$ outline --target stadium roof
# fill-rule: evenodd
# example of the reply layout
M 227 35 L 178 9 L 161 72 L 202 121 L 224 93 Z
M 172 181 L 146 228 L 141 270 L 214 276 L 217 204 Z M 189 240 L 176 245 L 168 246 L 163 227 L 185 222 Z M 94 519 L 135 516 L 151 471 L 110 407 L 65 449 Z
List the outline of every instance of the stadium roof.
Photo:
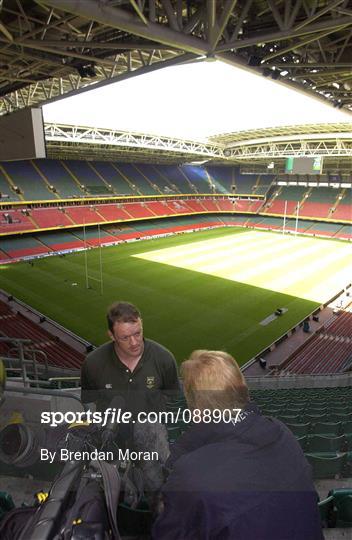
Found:
M 168 66 L 217 58 L 237 66 L 241 66 L 326 101 L 337 107 L 352 112 L 352 72 L 351 67 L 352 45 L 352 11 L 345 0 L 316 1 L 310 0 L 283 1 L 279 0 L 151 0 L 147 2 L 135 0 L 0 0 L 0 114 L 32 105 L 45 103 L 64 95 L 72 95 L 86 88 L 109 83 Z
M 276 137 L 284 138 L 289 140 L 294 137 L 299 138 L 305 138 L 309 137 L 314 138 L 321 137 L 321 134 L 327 134 L 330 138 L 335 137 L 337 138 L 347 136 L 350 138 L 352 135 L 351 123 L 319 123 L 317 124 L 308 124 L 284 126 L 258 129 L 244 130 L 238 131 L 231 133 L 225 133 L 210 137 L 210 141 L 227 146 L 232 146 L 236 143 L 248 141 L 253 141 L 263 139 L 267 140 Z
M 295 156 L 324 156 L 324 171 L 350 173 L 352 166 L 352 131 L 349 123 L 290 126 L 242 131 L 218 136 L 207 142 L 200 142 L 142 133 L 127 132 L 109 129 L 48 123 L 44 126 L 49 157 L 58 158 L 113 160 L 165 163 L 186 163 L 198 165 L 205 163 L 240 164 L 255 172 L 266 172 L 267 165 L 274 160 L 277 167 L 274 172 L 283 172 L 285 158 Z
M 307 95 L 265 78 L 219 61 L 174 66 L 99 88 L 43 106 L 44 118 L 46 122 L 58 122 L 68 124 L 142 132 L 205 142 L 212 135 L 240 130 L 306 123 L 348 122 L 352 118 L 347 112 L 335 109 L 328 105 Z

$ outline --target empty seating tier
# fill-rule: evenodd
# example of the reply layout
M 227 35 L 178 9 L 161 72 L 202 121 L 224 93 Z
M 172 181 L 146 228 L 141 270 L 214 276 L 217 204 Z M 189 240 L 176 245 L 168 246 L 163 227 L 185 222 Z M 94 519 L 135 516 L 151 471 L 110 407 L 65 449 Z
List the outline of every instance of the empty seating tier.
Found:
M 218 166 L 207 166 L 206 168 L 210 178 L 211 178 L 212 184 L 216 186 L 217 192 L 221 193 L 223 192 L 232 193 L 232 188 L 235 184 L 234 174 L 236 170 L 232 167 Z
M 189 181 L 195 188 L 198 193 L 210 193 L 217 192 L 216 185 L 212 183 L 210 178 L 205 168 L 199 167 L 183 165 L 182 169 L 183 173 Z
M 60 160 L 44 159 L 46 160 L 35 160 L 35 163 L 38 168 L 48 180 L 49 184 L 53 186 L 55 190 L 59 195 L 61 199 L 80 197 L 84 194 L 83 190 L 78 186 Z
M 346 189 L 343 194 L 340 195 L 332 213 L 331 217 L 334 219 L 338 219 L 352 221 L 352 195 L 350 189 Z
M 82 161 L 78 160 L 67 160 L 65 164 L 68 171 L 70 171 L 73 178 L 89 193 L 93 195 L 109 193 L 108 186 L 99 174 L 90 166 L 89 162 Z
M 308 201 L 325 204 L 332 206 L 336 200 L 339 190 L 334 188 L 328 187 L 322 187 L 316 188 L 318 187 L 313 187 L 309 195 Z
M 24 199 L 28 201 L 33 200 L 42 200 L 57 199 L 53 192 L 48 189 L 49 187 L 36 169 L 31 161 L 23 160 L 24 161 L 3 162 L 2 167 L 15 185 L 20 189 L 24 196 Z
M 310 233 L 317 235 L 331 237 L 338 234 L 342 227 L 342 225 L 340 224 L 329 223 L 323 222 L 321 223 L 317 222 L 313 222 L 310 228 Z
M 301 216 L 308 217 L 316 217 L 327 218 L 332 207 L 331 204 L 321 203 L 315 202 L 311 202 L 310 199 L 307 199 L 300 208 L 299 212 Z
M 236 188 L 235 193 L 238 194 L 252 194 L 252 193 L 257 182 L 258 178 L 256 175 L 248 174 L 243 174 L 237 173 L 235 179 L 235 184 Z
M 31 211 L 31 215 L 33 219 L 39 228 L 46 228 L 65 227 L 72 226 L 72 222 L 63 211 L 56 208 L 32 208 Z
M 161 175 L 167 178 L 171 186 L 175 193 L 179 192 L 188 194 L 196 192 L 194 187 L 193 189 L 191 184 L 187 177 L 183 174 L 181 167 L 174 166 L 168 165 L 158 165 L 157 168 Z
M 350 225 L 346 225 L 342 227 L 335 236 L 342 239 L 351 239 L 352 237 L 352 226 Z
M 153 195 L 160 194 L 159 190 L 154 188 L 153 185 L 147 177 L 142 171 L 142 167 L 130 164 L 122 164 L 118 164 L 118 168 L 120 172 L 129 184 L 132 184 L 132 188 L 138 193 L 148 195 Z
M 118 169 L 114 164 L 107 162 L 94 162 L 94 167 L 97 172 L 104 178 L 106 182 L 114 191 L 118 195 L 136 195 L 136 194 L 132 187 L 126 180 Z
M 329 334 L 335 336 L 340 336 L 347 337 L 352 339 L 351 331 L 352 327 L 352 311 L 340 311 L 336 316 L 332 318 L 330 322 L 325 326 L 325 331 Z
M 167 175 L 164 175 L 160 169 L 159 166 L 150 164 L 143 164 L 138 166 L 143 170 L 145 175 L 150 181 L 156 191 L 160 192 L 160 194 L 170 195 L 176 193 L 180 193 L 179 189 L 175 188 L 170 181 Z
M 24 345 L 24 352 L 25 358 L 32 358 L 34 351 L 40 351 L 44 353 L 48 363 L 50 365 L 62 368 L 79 369 L 82 364 L 84 359 L 84 355 L 74 349 L 57 336 L 42 327 L 41 323 L 37 323 L 18 312 L 13 311 L 6 303 L 0 301 L 0 313 L 1 335 L 10 338 L 30 339 L 32 343 Z M 8 355 L 12 349 L 11 356 L 15 358 L 16 356 L 13 344 L 2 344 L 1 354 Z M 35 357 L 39 363 L 43 363 L 43 356 L 37 353 Z
M 297 201 L 296 200 L 292 201 L 288 201 L 280 199 L 274 199 L 273 202 L 269 203 L 270 204 L 265 207 L 265 212 L 271 214 L 281 214 L 281 215 L 286 213 L 286 215 L 292 215 L 295 213 L 297 205 Z
M 74 234 L 67 232 L 55 232 L 51 233 L 50 232 L 43 234 L 36 237 L 40 240 L 42 244 L 47 245 L 51 250 L 56 251 L 66 251 L 79 248 L 84 248 L 84 242 L 81 240 Z
M 18 194 L 14 191 L 7 179 L 0 166 L 0 200 L 2 200 L 5 202 L 17 201 L 20 199 Z
M 47 246 L 43 245 L 40 241 L 33 237 L 27 236 L 26 237 L 7 239 L 6 238 L 0 239 L 0 249 L 12 258 L 21 258 L 41 254 L 45 254 L 50 252 L 52 250 Z
M 303 346 L 280 365 L 280 369 L 286 373 L 317 374 L 329 374 L 343 372 L 351 368 L 352 361 L 352 347 L 351 330 L 352 313 L 341 311 L 339 315 L 335 316 L 314 334 Z
M 282 421 L 292 431 L 311 465 L 314 479 L 331 478 L 337 478 L 343 476 L 351 477 L 352 469 L 351 451 L 352 447 L 352 387 L 338 387 L 334 388 L 312 388 L 272 390 L 251 390 L 251 397 L 257 404 L 264 415 L 273 416 Z
M 97 213 L 95 207 L 91 206 L 68 206 L 70 207 L 65 207 L 64 211 L 71 220 L 74 223 L 78 225 L 82 225 L 86 224 L 104 222 L 104 218 Z
M 75 235 L 81 240 L 87 244 L 92 246 L 97 245 L 102 245 L 112 243 L 117 241 L 116 237 L 110 234 L 102 229 L 98 230 L 99 229 L 95 228 L 90 228 L 84 231 L 75 230 Z
M 34 230 L 38 227 L 30 218 L 30 211 L 26 209 L 22 210 L 4 210 L 0 211 L 0 233 L 5 233 L 10 234 L 16 232 L 21 232 L 25 231 Z
M 100 204 L 95 207 L 101 217 L 107 221 L 118 221 L 125 220 L 130 218 L 129 214 L 125 211 L 122 204 Z

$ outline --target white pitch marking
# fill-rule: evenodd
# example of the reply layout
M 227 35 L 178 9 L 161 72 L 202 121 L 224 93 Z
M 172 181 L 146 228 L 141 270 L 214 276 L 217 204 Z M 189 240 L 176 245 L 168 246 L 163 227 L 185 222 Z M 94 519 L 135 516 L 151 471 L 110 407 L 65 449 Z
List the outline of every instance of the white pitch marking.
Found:
M 316 274 L 318 280 L 319 276 L 318 272 L 324 269 L 325 267 L 346 257 L 347 254 L 344 250 L 340 253 L 334 252 L 319 258 L 316 260 L 310 262 L 308 266 L 307 265 L 302 273 L 296 267 L 289 272 L 285 274 L 280 278 L 267 282 L 266 285 L 270 289 L 283 291 L 287 292 L 291 291 L 297 294 L 297 289 L 296 284 L 302 281 L 308 285 L 307 280 L 312 274 Z
M 351 282 L 352 271 L 350 266 L 347 266 L 337 273 L 332 272 L 332 276 L 324 278 L 323 282 L 317 284 L 314 288 L 310 289 L 308 295 L 306 291 L 302 292 L 302 298 L 307 298 L 311 300 L 321 301 L 332 297 L 334 293 L 344 288 L 347 284 Z
M 237 267 L 239 270 L 244 264 L 249 265 L 254 260 L 258 260 L 258 251 L 248 249 L 248 244 L 239 247 L 233 246 L 224 254 L 220 254 L 219 250 L 214 250 L 203 253 L 201 257 L 196 257 L 191 259 L 187 259 L 187 267 L 194 267 L 205 273 L 211 274 L 215 272 L 219 271 L 223 268 L 232 272 Z M 270 254 L 277 252 L 282 251 L 283 246 L 279 245 L 275 245 L 272 241 L 266 240 L 264 246 L 260 251 L 260 257 L 264 258 Z
M 292 247 L 288 245 L 286 250 L 281 250 L 279 257 L 275 257 L 274 259 L 259 265 L 255 265 L 254 268 L 248 269 L 235 276 L 237 281 L 247 281 L 252 275 L 255 279 L 256 276 L 260 276 L 262 282 L 263 274 L 273 269 L 277 270 L 278 272 L 282 272 L 282 268 L 288 263 L 291 263 L 303 258 L 308 254 L 317 252 L 320 250 L 320 246 L 315 246 L 312 248 L 311 246 L 307 246 L 299 251 L 295 252 L 292 252 Z M 276 255 L 275 250 L 269 255 L 274 256 Z M 288 251 L 291 252 L 287 255 L 283 254 Z M 260 256 L 261 258 L 261 252 L 259 252 Z
M 309 289 L 309 276 L 343 258 L 350 248 L 333 241 L 326 240 L 322 241 L 310 238 L 300 237 L 285 237 L 273 234 L 255 231 L 250 233 L 244 233 L 229 236 L 219 239 L 210 239 L 175 247 L 137 254 L 133 256 L 200 272 L 223 278 L 234 280 L 280 292 L 290 293 L 291 289 L 294 295 L 313 299 L 311 295 L 313 291 Z M 319 296 L 318 301 L 322 300 L 322 292 L 324 284 L 314 287 Z M 302 296 L 298 292 L 300 283 L 302 283 Z M 345 280 L 347 271 L 343 270 L 341 274 Z M 280 272 L 280 277 L 274 279 L 274 274 Z M 272 268 L 274 272 L 270 276 L 269 272 Z M 298 283 L 298 290 L 293 284 Z M 316 259 L 311 260 L 312 254 Z
M 149 260 L 171 264 L 179 259 L 187 259 L 189 265 L 193 260 L 202 258 L 203 255 L 206 260 L 209 260 L 209 252 L 217 253 L 225 251 L 230 247 L 234 249 L 248 250 L 248 239 L 243 238 L 239 239 L 233 237 L 236 236 L 245 236 L 245 234 L 237 235 L 238 234 L 225 239 L 220 239 L 214 242 L 214 239 L 183 245 L 184 246 L 165 248 L 160 250 L 142 253 L 133 255 L 134 257 L 143 258 Z M 264 239 L 265 243 L 273 242 L 273 238 Z

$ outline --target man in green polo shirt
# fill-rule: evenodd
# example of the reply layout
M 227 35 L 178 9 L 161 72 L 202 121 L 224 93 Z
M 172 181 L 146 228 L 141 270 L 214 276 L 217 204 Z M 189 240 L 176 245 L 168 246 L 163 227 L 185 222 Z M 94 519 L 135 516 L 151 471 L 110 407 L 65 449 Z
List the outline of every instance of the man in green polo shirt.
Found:
M 165 409 L 166 398 L 178 395 L 179 391 L 179 385 L 176 362 L 174 356 L 165 348 L 157 342 L 144 338 L 141 314 L 135 306 L 127 302 L 116 302 L 108 310 L 107 317 L 110 337 L 112 341 L 101 346 L 89 353 L 82 367 L 81 374 L 82 401 L 86 403 L 95 402 L 98 410 L 103 410 L 110 406 L 113 397 L 117 395 L 122 397 L 124 401 L 124 408 L 135 416 L 139 412 L 159 411 Z

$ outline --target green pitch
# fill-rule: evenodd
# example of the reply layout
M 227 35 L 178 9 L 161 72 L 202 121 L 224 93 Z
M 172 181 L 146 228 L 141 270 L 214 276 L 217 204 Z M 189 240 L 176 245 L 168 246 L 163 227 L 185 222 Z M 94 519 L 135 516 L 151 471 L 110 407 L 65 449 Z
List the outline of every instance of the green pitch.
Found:
M 33 267 L 26 263 L 0 266 L 1 287 L 84 338 L 97 345 L 107 340 L 105 316 L 107 306 L 119 298 L 137 304 L 143 313 L 145 335 L 162 343 L 173 351 L 178 361 L 182 361 L 194 348 L 222 349 L 232 353 L 240 363 L 244 363 L 346 285 L 350 278 L 348 271 L 351 248 L 347 243 L 303 237 L 284 236 L 272 233 L 226 228 L 121 245 L 102 249 L 104 294 L 100 296 L 99 283 L 91 279 L 91 289 L 86 289 L 85 272 L 85 258 L 83 253 L 36 260 Z M 88 251 L 88 267 L 91 277 L 99 278 L 99 249 Z M 263 326 L 262 322 L 279 307 L 287 309 L 284 315 Z

